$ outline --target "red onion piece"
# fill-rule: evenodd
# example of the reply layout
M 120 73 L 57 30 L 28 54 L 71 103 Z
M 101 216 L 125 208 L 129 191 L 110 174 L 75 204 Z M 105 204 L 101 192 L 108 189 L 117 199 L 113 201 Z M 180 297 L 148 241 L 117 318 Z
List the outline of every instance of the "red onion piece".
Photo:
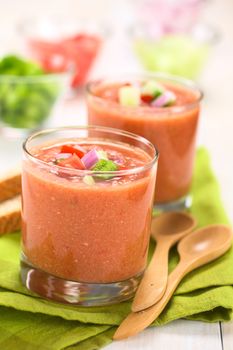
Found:
M 175 94 L 173 92 L 169 91 L 165 91 L 164 93 L 154 100 L 151 104 L 152 106 L 157 107 L 164 107 L 169 105 L 175 102 L 176 98 Z
M 82 160 L 83 164 L 84 164 L 86 169 L 90 169 L 99 161 L 100 157 L 97 150 L 95 149 L 93 149 L 91 150 L 83 156 L 81 160 Z

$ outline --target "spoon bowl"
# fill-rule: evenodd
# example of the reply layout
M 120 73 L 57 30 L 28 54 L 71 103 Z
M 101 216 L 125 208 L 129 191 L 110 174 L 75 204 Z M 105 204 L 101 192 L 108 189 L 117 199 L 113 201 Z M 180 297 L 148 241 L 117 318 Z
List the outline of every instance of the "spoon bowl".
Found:
M 169 236 L 178 234 L 180 235 L 184 232 L 188 231 L 189 232 L 195 227 L 197 223 L 195 218 L 190 214 L 184 212 L 174 211 L 175 212 L 170 212 L 161 214 L 160 216 L 153 219 L 152 222 L 151 231 L 152 237 L 156 240 L 161 236 Z
M 229 226 L 223 225 L 209 225 L 208 227 L 202 228 L 198 230 L 194 233 L 186 237 L 179 243 L 178 247 L 178 251 L 182 261 L 188 261 L 190 265 L 190 269 L 193 269 L 197 260 L 199 266 L 200 262 L 202 264 L 211 260 L 213 260 L 226 251 L 229 247 L 231 243 L 232 237 L 232 232 L 229 228 Z M 193 264 L 190 263 L 193 259 Z

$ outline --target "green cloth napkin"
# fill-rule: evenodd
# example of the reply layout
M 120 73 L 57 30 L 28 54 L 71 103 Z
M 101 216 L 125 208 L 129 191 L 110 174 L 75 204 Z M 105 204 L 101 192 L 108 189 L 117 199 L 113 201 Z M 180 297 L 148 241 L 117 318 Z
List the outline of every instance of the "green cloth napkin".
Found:
M 19 276 L 19 264 L 20 236 L 17 232 L 0 238 L 0 349 L 9 350 L 58 350 L 62 349 L 83 350 L 95 350 L 111 342 L 112 335 L 117 327 L 130 311 L 130 302 L 126 302 L 116 305 L 105 307 L 88 308 L 68 306 L 48 301 L 35 296 L 22 286 Z M 194 320 L 200 320 L 208 322 L 227 321 L 233 318 L 233 248 L 225 254 L 225 255 L 213 262 L 194 271 L 184 278 L 165 310 L 154 323 L 154 325 L 162 325 L 179 318 L 184 318 Z M 198 150 L 197 154 L 193 184 L 192 190 L 193 198 L 192 212 L 201 226 L 213 223 L 229 223 L 221 202 L 219 188 L 211 169 L 209 156 L 204 148 Z M 177 251 L 173 249 L 170 255 L 170 270 L 174 267 L 178 260 Z M 151 243 L 151 252 L 155 244 Z

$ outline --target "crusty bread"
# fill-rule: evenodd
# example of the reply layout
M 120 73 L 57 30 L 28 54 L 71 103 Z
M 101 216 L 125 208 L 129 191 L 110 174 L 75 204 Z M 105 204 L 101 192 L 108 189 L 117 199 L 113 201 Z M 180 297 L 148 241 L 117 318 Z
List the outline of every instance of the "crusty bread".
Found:
M 2 202 L 11 198 L 21 193 L 21 176 L 20 169 L 16 169 L 12 170 L 4 174 L 0 174 L 0 202 Z
M 0 204 L 0 235 L 7 233 L 14 232 L 20 229 L 21 227 L 21 196 L 17 196 L 1 203 Z

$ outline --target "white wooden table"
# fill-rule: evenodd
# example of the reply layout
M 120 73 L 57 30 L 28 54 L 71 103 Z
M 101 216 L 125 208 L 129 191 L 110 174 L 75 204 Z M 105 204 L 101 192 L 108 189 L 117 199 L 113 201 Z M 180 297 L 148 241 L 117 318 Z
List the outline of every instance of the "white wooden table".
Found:
M 223 198 L 228 214 L 233 222 L 233 76 L 233 0 L 212 0 L 207 7 L 203 17 L 217 26 L 221 32 L 221 40 L 216 47 L 199 82 L 205 94 L 199 133 L 199 144 L 203 144 L 210 150 L 214 168 L 220 182 Z M 233 323 L 223 324 L 211 324 L 180 320 L 162 327 L 148 329 L 141 334 L 129 340 L 111 343 L 105 350 L 165 350 L 169 349 L 182 350 L 233 350 Z M 13 41 L 5 40 L 6 33 L 11 34 L 11 25 L 15 23 L 24 12 L 25 15 L 62 13 L 94 18 L 94 17 L 103 18 L 107 15 L 109 20 L 119 28 L 123 27 L 132 16 L 131 9 L 132 4 L 136 2 L 124 0 L 75 0 L 41 0 L 33 3 L 28 0 L 0 0 L 1 8 L 0 16 L 1 30 L 0 38 L 1 42 L 0 55 L 6 47 L 15 47 L 18 43 Z M 103 74 L 137 71 L 141 69 L 133 58 L 125 39 L 120 33 L 114 40 L 106 45 L 105 52 L 92 73 L 92 76 L 99 76 Z M 83 100 L 81 98 L 74 101 L 67 102 L 54 116 L 51 120 L 50 125 L 84 124 L 86 120 Z M 21 141 L 4 140 L 0 137 L 0 171 L 20 161 Z M 120 45 L 119 50 L 116 45 Z

